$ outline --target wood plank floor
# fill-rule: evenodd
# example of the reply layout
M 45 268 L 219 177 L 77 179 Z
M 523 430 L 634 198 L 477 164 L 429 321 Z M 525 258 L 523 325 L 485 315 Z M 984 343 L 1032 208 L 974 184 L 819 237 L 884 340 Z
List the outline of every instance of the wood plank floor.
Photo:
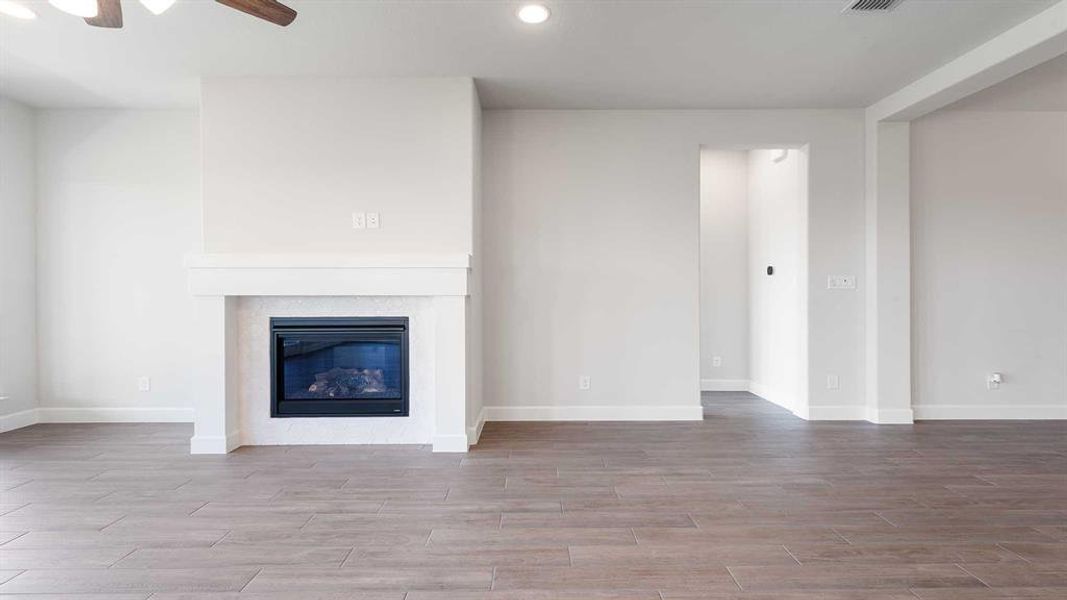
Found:
M 358 599 L 415 600 L 852 600 L 1067 599 L 1067 422 L 931 422 L 908 426 L 877 426 L 861 423 L 806 423 L 750 395 L 707 396 L 707 419 L 701 423 L 489 423 L 478 446 L 466 455 L 434 455 L 425 447 L 247 447 L 227 456 L 188 456 L 189 426 L 156 424 L 40 425 L 0 435 L 0 591 L 15 598 L 202 600 Z

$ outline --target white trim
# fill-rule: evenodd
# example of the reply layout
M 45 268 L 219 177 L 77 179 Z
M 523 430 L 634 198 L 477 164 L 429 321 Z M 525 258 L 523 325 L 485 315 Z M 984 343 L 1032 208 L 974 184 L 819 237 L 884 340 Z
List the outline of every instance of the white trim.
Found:
M 186 423 L 193 422 L 193 410 L 189 408 L 166 407 L 156 408 L 134 407 L 39 407 L 0 417 L 0 433 L 5 432 L 40 423 Z
M 1067 405 L 918 405 L 914 407 L 915 420 L 1062 420 L 1067 419 Z
M 912 120 L 1002 81 L 1063 53 L 1067 37 L 1067 1 L 1061 1 L 1022 23 L 998 35 L 867 108 L 866 115 L 868 121 L 903 121 Z
M 701 379 L 701 391 L 749 391 L 749 381 L 746 379 Z
M 798 406 L 790 401 L 788 394 L 778 392 L 768 386 L 754 382 L 749 382 L 749 391 L 763 399 L 779 406 L 789 411 L 796 416 L 807 421 L 861 421 L 868 420 L 868 409 L 862 405 L 832 405 Z
M 325 254 L 306 253 L 290 254 L 218 253 L 192 253 L 185 255 L 184 266 L 190 269 L 212 269 L 307 268 L 311 269 L 334 268 L 454 268 L 465 269 L 470 267 L 470 254 L 385 254 L 381 255 Z
M 462 296 L 468 295 L 469 255 L 444 255 L 440 257 L 383 255 L 379 256 L 347 255 L 328 255 L 190 254 L 185 257 L 189 292 L 195 296 Z
M 189 292 L 195 296 L 465 296 L 468 292 L 468 269 L 448 268 L 242 268 L 208 269 L 192 268 L 188 270 Z
M 476 445 L 479 440 L 485 424 L 487 420 L 487 412 L 485 407 L 482 407 L 474 425 L 468 427 L 467 432 L 468 441 L 469 445 Z
M 758 382 L 749 380 L 748 391 L 766 400 L 776 404 L 779 404 L 767 397 L 770 395 L 770 388 Z
M 866 420 L 872 423 L 879 424 L 912 424 L 914 421 L 914 414 L 912 409 L 877 409 L 869 406 L 866 411 Z
M 864 314 L 865 403 L 869 408 L 869 421 L 881 422 L 877 416 L 885 413 L 887 419 L 904 417 L 889 417 L 896 411 L 909 411 L 912 403 L 911 342 L 911 308 L 912 304 L 910 238 L 910 123 L 880 122 L 868 121 L 866 125 L 865 158 L 865 242 L 866 287 Z
M 599 405 L 593 406 L 493 406 L 483 408 L 488 421 L 698 421 L 703 419 L 703 408 L 699 405 L 634 406 L 626 405 Z
M 37 424 L 39 421 L 38 409 L 30 409 L 6 415 L 0 416 L 0 433 L 4 433 L 32 425 Z
M 810 282 L 811 262 L 810 252 L 811 208 L 811 199 L 814 195 L 813 178 L 811 170 L 811 151 L 810 144 L 805 144 L 799 149 L 797 167 L 801 183 L 801 190 L 798 238 L 796 249 L 799 258 L 797 268 L 798 286 L 797 293 L 799 302 L 797 326 L 797 353 L 796 358 L 798 366 L 797 379 L 794 383 L 795 395 L 793 402 L 795 415 L 797 409 L 805 410 L 810 406 L 811 400 L 809 389 L 812 368 L 810 357 L 811 320 L 810 316 L 811 296 Z
M 817 405 L 808 407 L 805 414 L 794 412 L 800 417 L 810 421 L 862 421 L 866 420 L 866 407 L 861 405 L 839 405 L 821 406 Z
M 195 435 L 190 438 L 190 454 L 226 454 L 241 446 L 239 431 L 232 431 L 224 436 L 197 436 Z
M 781 393 L 767 385 L 754 381 L 749 381 L 749 391 L 759 397 L 792 412 L 802 418 L 807 419 L 806 412 L 795 409 L 795 403 L 791 397 L 787 394 Z
M 456 435 L 435 435 L 432 442 L 433 452 L 438 453 L 444 452 L 461 453 L 467 452 L 470 445 L 468 442 L 468 436 L 464 434 Z
M 134 407 L 42 407 L 37 409 L 40 423 L 46 423 L 160 423 L 193 422 L 193 410 L 189 408 L 168 407 L 156 408 Z

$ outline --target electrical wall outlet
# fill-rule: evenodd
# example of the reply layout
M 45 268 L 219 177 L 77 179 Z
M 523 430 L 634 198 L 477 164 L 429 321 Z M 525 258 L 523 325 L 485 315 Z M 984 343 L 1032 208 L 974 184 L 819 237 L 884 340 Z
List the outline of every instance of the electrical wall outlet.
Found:
M 360 212 L 352 212 L 352 228 L 358 230 L 367 229 L 367 218 L 366 213 Z
M 369 229 L 379 229 L 381 225 L 380 213 L 376 212 L 370 212 L 366 214 L 366 227 Z
M 840 386 L 839 376 L 832 374 L 828 374 L 826 378 L 826 386 L 828 390 L 839 390 Z
M 998 372 L 992 372 L 987 377 L 987 388 L 991 390 L 997 390 L 1003 382 L 1003 375 Z
M 138 377 L 138 391 L 143 392 L 149 392 L 151 389 L 151 382 L 150 378 L 146 376 Z
M 723 362 L 721 356 L 715 356 L 713 357 L 712 358 L 712 366 L 715 367 L 721 367 Z
M 579 377 L 578 384 L 578 388 L 581 390 L 587 390 L 591 389 L 591 377 L 587 375 L 583 375 Z
M 827 279 L 827 289 L 856 289 L 856 277 L 851 275 L 830 275 Z

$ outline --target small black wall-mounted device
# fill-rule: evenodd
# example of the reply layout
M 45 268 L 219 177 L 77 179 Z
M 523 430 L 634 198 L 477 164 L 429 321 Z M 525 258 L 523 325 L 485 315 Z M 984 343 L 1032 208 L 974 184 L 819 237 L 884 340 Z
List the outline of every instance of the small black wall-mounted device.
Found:
M 766 273 L 768 276 L 773 275 L 774 271 L 774 267 L 770 265 L 766 267 Z

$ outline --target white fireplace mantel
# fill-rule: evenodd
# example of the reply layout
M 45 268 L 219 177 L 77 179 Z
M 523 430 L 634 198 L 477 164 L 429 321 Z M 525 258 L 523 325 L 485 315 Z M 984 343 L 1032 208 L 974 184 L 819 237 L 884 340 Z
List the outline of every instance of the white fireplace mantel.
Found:
M 236 298 L 245 296 L 419 296 L 433 299 L 433 386 L 434 430 L 431 442 L 435 452 L 465 452 L 472 441 L 468 439 L 466 423 L 467 311 L 470 257 L 464 254 L 403 255 L 295 254 L 198 254 L 189 254 L 185 260 L 190 294 L 194 297 L 196 319 L 195 428 L 190 451 L 195 454 L 226 453 L 241 445 L 241 418 L 238 402 L 239 377 L 236 314 Z
M 466 296 L 471 256 L 465 254 L 421 255 L 278 254 L 189 254 L 185 259 L 190 293 L 195 296 L 270 296 L 274 295 L 311 296 Z

